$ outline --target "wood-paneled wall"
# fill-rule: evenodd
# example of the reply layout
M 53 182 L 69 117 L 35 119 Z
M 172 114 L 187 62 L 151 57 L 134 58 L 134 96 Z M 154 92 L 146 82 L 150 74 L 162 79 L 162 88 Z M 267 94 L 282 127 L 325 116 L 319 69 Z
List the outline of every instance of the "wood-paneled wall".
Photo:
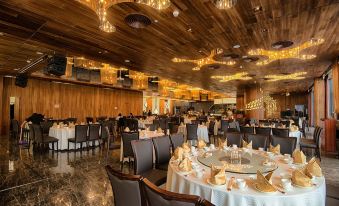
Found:
M 305 108 L 309 107 L 308 106 L 308 97 L 307 93 L 291 93 L 290 96 L 282 95 L 278 94 L 274 95 L 270 95 L 277 101 L 277 109 L 270 118 L 279 118 L 280 116 L 280 112 L 289 109 L 292 111 L 294 111 L 295 107 L 295 105 L 305 105 Z
M 339 114 L 339 60 L 335 62 L 332 71 L 332 76 L 334 99 L 334 108 L 336 113 Z
M 314 80 L 314 119 L 315 125 L 323 127 L 324 126 L 324 122 L 320 120 L 325 118 L 325 84 L 323 79 L 319 78 Z
M 0 134 L 2 134 L 2 127 L 3 123 L 2 119 L 3 119 L 2 117 L 4 116 L 3 109 L 3 104 L 4 103 L 0 102 Z M 3 96 L 3 78 L 4 80 L 3 76 L 0 76 L 0 96 L 2 100 L 4 99 Z
M 245 110 L 244 96 L 237 96 L 236 99 L 236 106 L 237 110 Z
M 259 88 L 250 88 L 246 90 L 244 94 L 244 105 L 245 105 L 252 101 L 261 97 L 262 95 L 261 90 L 260 92 Z M 255 109 L 257 110 L 252 110 L 246 111 L 246 117 L 250 118 L 254 118 L 258 120 L 263 119 L 264 117 L 264 110 L 262 109 Z
M 74 117 L 78 118 L 78 121 L 85 121 L 85 117 L 112 116 L 117 116 L 118 112 L 124 115 L 131 113 L 135 115 L 141 115 L 143 106 L 143 96 L 142 92 L 132 90 L 118 89 L 106 89 L 95 87 L 70 84 L 61 84 L 43 80 L 29 79 L 28 84 L 26 88 L 22 88 L 15 86 L 15 79 L 11 78 L 4 78 L 4 88 L 2 102 L 3 100 L 3 112 L 2 116 L 3 126 L 3 130 L 8 131 L 9 125 L 9 98 L 12 97 L 19 99 L 19 116 L 18 118 L 20 122 L 35 112 L 44 114 L 47 117 L 52 117 L 56 119 L 61 119 L 70 117 Z

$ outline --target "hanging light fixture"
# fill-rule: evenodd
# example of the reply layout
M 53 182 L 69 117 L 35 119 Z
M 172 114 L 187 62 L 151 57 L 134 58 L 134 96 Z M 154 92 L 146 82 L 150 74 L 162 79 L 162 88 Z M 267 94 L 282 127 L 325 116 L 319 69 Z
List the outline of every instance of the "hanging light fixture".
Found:
M 158 10 L 162 10 L 167 8 L 171 5 L 171 1 L 169 0 L 137 0 L 136 2 L 138 3 L 147 5 L 152 7 Z
M 85 5 L 94 11 L 97 15 L 99 19 L 99 29 L 105 32 L 110 33 L 115 32 L 116 30 L 115 26 L 112 25 L 107 19 L 107 10 L 114 2 L 111 0 L 77 0 L 81 3 Z
M 218 9 L 229 9 L 235 6 L 237 2 L 237 0 L 214 0 L 213 2 Z

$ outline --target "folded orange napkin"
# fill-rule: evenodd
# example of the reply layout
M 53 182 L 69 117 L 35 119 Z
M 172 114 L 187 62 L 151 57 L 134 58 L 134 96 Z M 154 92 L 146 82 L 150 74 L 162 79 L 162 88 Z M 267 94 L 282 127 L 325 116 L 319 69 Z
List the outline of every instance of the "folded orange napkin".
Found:
M 124 131 L 126 132 L 130 132 L 130 131 L 129 127 L 126 127 Z
M 305 164 L 306 162 L 306 157 L 303 152 L 297 149 L 293 152 L 293 154 L 292 155 L 294 163 L 299 164 Z
M 221 185 L 226 184 L 226 177 L 225 172 L 225 168 L 223 165 L 222 167 L 218 166 L 211 165 L 211 173 L 210 182 L 217 185 Z
M 272 175 L 272 174 L 269 173 L 269 174 L 265 176 L 258 170 L 257 173 L 256 187 L 259 191 L 264 192 L 275 192 L 277 191 L 273 185 L 272 185 L 268 179 L 270 179 Z
M 178 167 L 180 171 L 184 172 L 188 172 L 192 170 L 192 166 L 191 161 L 187 158 L 184 159 L 180 162 Z
M 205 141 L 200 139 L 199 141 L 198 139 L 198 142 L 197 147 L 200 149 L 204 149 L 202 148 L 206 147 L 206 145 Z
M 308 162 L 308 164 L 306 166 L 306 175 L 310 177 L 311 179 L 312 177 L 313 176 L 319 177 L 323 176 L 321 167 L 319 165 L 314 157 Z
M 185 153 L 186 152 L 190 152 L 190 148 L 188 144 L 189 143 L 184 143 L 183 142 L 182 147 Z
M 280 144 L 278 144 L 274 147 L 273 145 L 270 145 L 269 151 L 275 153 L 276 154 L 280 154 Z
M 253 149 L 252 148 L 252 141 L 249 142 L 249 143 L 243 140 L 242 141 L 243 148 Z
M 224 149 L 222 148 L 227 147 L 227 139 L 224 140 L 224 141 L 220 138 L 218 138 L 218 146 L 220 149 Z
M 306 175 L 302 169 L 300 170 L 294 170 L 292 173 L 292 183 L 298 186 L 305 187 L 310 187 L 312 186 L 312 182 L 310 178 Z
M 177 160 L 182 161 L 183 157 L 184 150 L 182 149 L 184 148 L 178 147 L 177 147 L 174 152 L 174 156 L 175 160 Z

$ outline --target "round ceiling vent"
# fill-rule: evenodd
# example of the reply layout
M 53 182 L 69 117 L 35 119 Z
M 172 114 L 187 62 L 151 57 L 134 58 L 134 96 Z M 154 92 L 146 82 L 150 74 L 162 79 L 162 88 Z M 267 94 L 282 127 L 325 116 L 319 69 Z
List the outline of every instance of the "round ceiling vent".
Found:
M 151 20 L 146 16 L 142 14 L 130 14 L 126 16 L 125 19 L 126 24 L 127 24 L 132 27 L 135 28 L 139 29 L 144 28 L 150 25 L 151 24 Z
M 272 44 L 272 48 L 276 49 L 280 49 L 289 47 L 293 45 L 293 42 L 291 41 L 286 40 L 282 41 L 278 41 Z

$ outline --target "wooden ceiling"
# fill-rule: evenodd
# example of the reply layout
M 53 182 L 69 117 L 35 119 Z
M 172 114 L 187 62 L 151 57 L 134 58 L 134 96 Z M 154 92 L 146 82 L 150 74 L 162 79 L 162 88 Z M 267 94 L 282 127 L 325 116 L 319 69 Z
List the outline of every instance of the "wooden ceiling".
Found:
M 145 72 L 214 91 L 227 92 L 241 90 L 255 84 L 261 84 L 264 90 L 275 93 L 290 91 L 305 91 L 312 84 L 315 77 L 319 77 L 339 54 L 339 0 L 239 0 L 234 8 L 227 10 L 219 10 L 208 0 L 172 0 L 172 6 L 162 12 L 147 6 L 131 2 L 123 2 L 112 5 L 108 10 L 108 19 L 118 30 L 113 33 L 106 33 L 98 29 L 99 22 L 95 12 L 75 0 L 8 0 L 0 2 L 0 72 L 4 74 L 16 73 L 15 69 L 23 67 L 27 60 L 39 57 L 37 52 L 48 53 L 63 53 L 70 56 L 75 55 L 130 68 L 136 70 Z M 294 41 L 294 47 L 313 38 L 324 38 L 325 42 L 319 46 L 308 48 L 304 54 L 317 54 L 316 59 L 306 60 L 289 59 L 276 61 L 264 66 L 257 66 L 252 62 L 244 62 L 241 56 L 248 56 L 247 52 L 251 49 L 261 48 L 272 49 L 271 44 L 283 40 Z M 200 71 L 192 71 L 193 63 L 175 63 L 170 60 L 175 57 L 197 59 L 208 56 L 211 50 L 222 47 L 225 55 L 234 53 L 240 56 L 234 66 L 222 65 L 217 69 L 204 68 Z M 144 29 L 138 29 L 132 28 L 125 23 L 124 18 L 130 13 L 137 13 L 146 15 L 152 20 L 152 24 Z M 306 80 L 292 81 L 282 81 L 269 83 L 264 80 L 264 75 L 300 72 L 308 72 Z M 211 75 L 230 75 L 242 71 L 250 73 L 254 80 L 244 81 L 234 81 L 223 83 L 210 79 Z M 180 12 L 179 17 L 174 17 L 172 13 L 177 8 Z M 259 11 L 254 11 L 259 5 L 263 9 Z M 240 48 L 233 48 L 234 45 L 240 45 Z M 127 58 L 130 62 L 126 63 Z

